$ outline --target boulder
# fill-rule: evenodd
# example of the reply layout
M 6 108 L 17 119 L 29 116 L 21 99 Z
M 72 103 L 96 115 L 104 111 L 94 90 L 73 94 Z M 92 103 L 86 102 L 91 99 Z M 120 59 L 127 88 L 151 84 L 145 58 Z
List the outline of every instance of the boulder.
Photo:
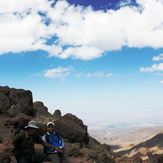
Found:
M 61 116 L 61 111 L 58 109 L 54 111 L 56 112 L 53 113 L 53 117 L 56 118 L 61 118 L 62 114 Z
M 11 101 L 12 106 L 14 103 L 15 105 L 19 104 L 21 111 L 21 113 L 25 113 L 25 114 L 33 116 L 34 114 L 33 103 L 32 92 L 28 90 L 19 89 L 15 89 L 13 87 L 10 91 L 9 97 Z
M 83 121 L 74 115 L 70 113 L 68 113 L 64 115 L 63 118 L 64 119 L 68 119 L 76 123 L 80 126 L 85 128 L 86 127 L 83 123 Z
M 3 86 L 5 87 L 1 86 L 0 87 L 0 92 L 6 95 L 7 97 L 9 95 L 10 89 L 8 86 Z
M 65 115 L 59 119 L 58 118 L 55 122 L 56 126 L 56 129 L 64 138 L 69 140 L 69 142 L 74 143 L 80 143 L 82 146 L 82 144 L 86 143 L 85 139 L 89 137 L 87 131 L 87 126 L 83 124 L 82 120 L 79 119 L 75 116 L 71 114 L 67 114 Z
M 44 105 L 44 103 L 40 101 L 37 101 L 33 103 L 33 108 L 38 116 L 38 114 L 46 116 L 50 116 L 52 115 L 48 112 L 48 108 Z
M 78 143 L 65 143 L 65 149 L 64 147 L 65 151 L 64 151 L 66 155 L 67 156 L 69 157 L 72 156 L 76 157 L 80 155 L 80 144 Z
M 14 104 L 12 105 L 11 105 L 7 112 L 8 112 L 8 113 L 11 117 L 15 117 L 17 115 L 21 113 L 21 109 L 19 104 Z
M 0 92 L 0 114 L 2 114 L 6 113 L 8 108 L 9 108 L 10 104 L 10 101 L 6 95 Z

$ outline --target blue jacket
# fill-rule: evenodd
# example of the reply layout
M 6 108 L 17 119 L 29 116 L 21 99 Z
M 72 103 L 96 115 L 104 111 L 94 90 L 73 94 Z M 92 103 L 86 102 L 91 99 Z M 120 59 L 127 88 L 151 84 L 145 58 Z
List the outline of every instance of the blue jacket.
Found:
M 59 134 L 55 132 L 53 133 L 52 134 L 47 132 L 42 138 L 42 140 L 54 146 L 54 147 L 63 148 L 64 147 L 64 143 L 63 140 Z M 50 154 L 55 153 L 59 153 L 52 148 L 48 147 L 44 147 L 44 149 L 45 153 Z

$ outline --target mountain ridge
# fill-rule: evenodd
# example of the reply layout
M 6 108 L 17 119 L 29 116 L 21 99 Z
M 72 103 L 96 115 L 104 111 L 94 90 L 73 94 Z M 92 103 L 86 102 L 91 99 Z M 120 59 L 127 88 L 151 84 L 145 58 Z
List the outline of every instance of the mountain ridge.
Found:
M 65 141 L 65 152 L 68 157 L 72 163 L 78 163 L 76 162 L 85 163 L 110 163 L 114 162 L 111 149 L 109 145 L 102 144 L 95 139 L 89 136 L 88 130 L 88 126 L 84 124 L 82 120 L 70 113 L 63 115 L 60 110 L 57 110 L 52 114 L 48 112 L 48 108 L 41 101 L 33 102 L 32 92 L 29 90 L 11 88 L 7 86 L 0 86 L 0 123 L 1 121 L 0 127 L 1 131 L 0 136 L 0 162 L 2 162 L 2 159 L 6 159 L 6 163 L 10 163 L 11 154 L 11 150 L 10 148 L 6 149 L 5 143 L 6 139 L 12 139 L 13 124 L 12 121 L 14 119 L 19 119 L 26 116 L 32 117 L 32 119 L 36 121 L 39 125 L 39 135 L 45 133 L 46 127 L 46 123 L 49 121 L 53 121 L 55 124 L 57 132 L 61 134 Z M 10 152 L 6 152 L 6 150 L 10 151 Z M 37 147 L 41 149 L 40 146 Z

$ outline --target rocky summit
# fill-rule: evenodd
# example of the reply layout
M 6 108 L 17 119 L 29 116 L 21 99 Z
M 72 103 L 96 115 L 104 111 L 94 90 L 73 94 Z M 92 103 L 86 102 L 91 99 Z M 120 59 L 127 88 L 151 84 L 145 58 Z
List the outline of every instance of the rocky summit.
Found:
M 48 108 L 45 106 L 43 102 L 39 101 L 33 102 L 32 92 L 29 90 L 10 88 L 7 86 L 0 86 L 0 145 L 0 163 L 8 163 L 13 162 L 13 147 L 5 144 L 12 139 L 13 129 L 13 121 L 24 119 L 25 120 L 33 120 L 37 121 L 40 127 L 39 131 L 38 131 L 40 135 L 44 134 L 45 132 L 46 123 L 49 121 L 53 121 L 55 123 L 57 131 L 61 134 L 64 139 L 65 143 L 65 152 L 69 159 L 73 163 L 113 163 L 114 161 L 111 150 L 111 147 L 108 145 L 99 143 L 98 141 L 93 138 L 89 136 L 88 127 L 84 124 L 82 120 L 75 116 L 70 113 L 63 115 L 60 110 L 57 110 L 52 114 L 48 112 Z M 36 150 L 42 150 L 42 146 L 36 145 Z
M 15 163 L 13 153 L 13 146 L 6 143 L 12 140 L 13 135 L 14 127 L 13 125 L 15 121 L 23 121 L 20 123 L 25 123 L 30 120 L 34 120 L 38 123 L 39 127 L 38 134 L 42 135 L 45 134 L 46 128 L 46 123 L 52 120 L 55 124 L 57 132 L 59 132 L 64 139 L 65 145 L 65 153 L 68 157 L 71 163 L 163 163 L 163 133 L 158 134 L 147 140 L 134 146 L 129 149 L 118 152 L 113 152 L 112 147 L 106 144 L 102 144 L 98 141 L 89 135 L 88 130 L 88 126 L 84 124 L 82 120 L 70 113 L 63 115 L 60 110 L 55 110 L 53 114 L 49 113 L 47 108 L 42 101 L 37 101 L 33 102 L 32 92 L 29 90 L 10 88 L 7 86 L 0 86 L 0 150 L 0 163 Z M 43 147 L 40 145 L 35 145 L 36 151 L 43 152 Z

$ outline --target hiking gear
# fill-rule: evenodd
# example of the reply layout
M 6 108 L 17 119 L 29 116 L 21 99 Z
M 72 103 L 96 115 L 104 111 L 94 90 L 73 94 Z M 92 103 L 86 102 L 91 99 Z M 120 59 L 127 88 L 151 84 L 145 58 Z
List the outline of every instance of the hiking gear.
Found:
M 36 122 L 32 120 L 32 121 L 29 122 L 27 126 L 25 126 L 25 130 L 27 128 L 31 128 L 38 129 L 39 128 L 36 124 Z
M 54 126 L 55 124 L 53 122 L 49 122 L 48 121 L 47 126 L 52 125 Z
M 13 125 L 13 131 L 12 129 L 13 136 L 17 135 L 20 131 L 24 129 L 24 127 L 28 125 L 28 122 L 32 119 L 34 118 L 23 113 L 21 113 L 16 116 L 17 117 L 7 119 L 6 123 L 12 125 Z
M 19 119 L 18 121 L 14 123 L 14 127 L 13 134 L 14 136 L 18 134 L 19 132 L 25 128 L 25 125 L 26 127 L 29 121 L 24 119 Z

